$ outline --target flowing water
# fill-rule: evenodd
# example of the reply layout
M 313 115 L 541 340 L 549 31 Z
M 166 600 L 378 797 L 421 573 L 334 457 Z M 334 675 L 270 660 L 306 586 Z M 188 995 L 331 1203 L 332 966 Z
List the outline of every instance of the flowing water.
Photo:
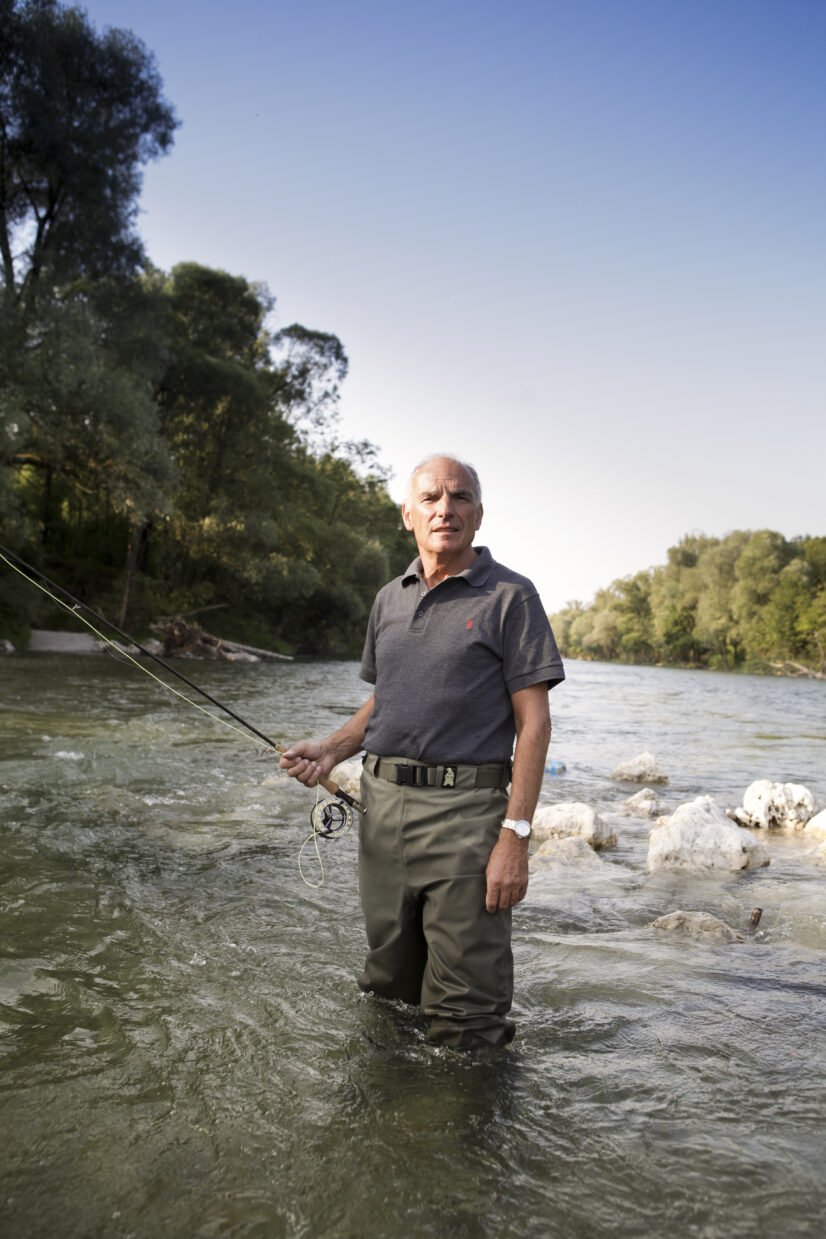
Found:
M 427 1047 L 419 1014 L 361 996 L 353 979 L 364 953 L 355 868 L 355 833 L 324 844 L 325 885 L 305 886 L 296 867 L 315 794 L 275 776 L 273 760 L 114 659 L 40 655 L 0 661 L 0 951 L 0 1228 L 11 1237 L 402 1236 L 776 1236 L 821 1234 L 826 1210 L 824 1108 L 826 1071 L 826 873 L 799 837 L 772 836 L 770 868 L 715 879 L 645 872 L 648 820 L 611 816 L 631 791 L 607 778 L 616 763 L 649 749 L 671 775 L 662 797 L 671 807 L 704 792 L 733 807 L 755 777 L 800 782 L 826 797 L 826 686 L 817 683 L 570 663 L 568 681 L 551 694 L 555 727 L 551 758 L 566 762 L 567 774 L 546 777 L 542 800 L 586 800 L 615 822 L 619 843 L 593 865 L 558 864 L 536 875 L 515 919 L 517 1041 L 505 1052 L 477 1057 Z M 368 695 L 352 662 L 187 667 L 195 679 L 277 740 L 324 734 Z M 698 942 L 645 928 L 652 918 L 680 907 L 709 911 L 743 929 L 755 904 L 765 908 L 759 932 L 740 945 Z M 319 874 L 308 847 L 301 861 L 310 881 Z

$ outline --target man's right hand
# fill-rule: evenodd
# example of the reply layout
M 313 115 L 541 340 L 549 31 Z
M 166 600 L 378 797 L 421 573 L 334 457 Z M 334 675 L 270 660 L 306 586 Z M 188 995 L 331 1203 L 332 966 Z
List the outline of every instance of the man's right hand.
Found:
M 305 741 L 292 745 L 282 754 L 279 764 L 289 775 L 309 787 L 314 787 L 320 778 L 328 776 L 335 765 L 356 754 L 362 747 L 367 721 L 373 708 L 374 700 L 372 695 L 344 726 L 321 741 Z
M 335 763 L 333 757 L 328 753 L 324 744 L 320 742 L 306 741 L 291 746 L 280 756 L 279 767 L 286 770 L 288 774 L 308 787 L 314 787 L 320 778 L 328 776 Z

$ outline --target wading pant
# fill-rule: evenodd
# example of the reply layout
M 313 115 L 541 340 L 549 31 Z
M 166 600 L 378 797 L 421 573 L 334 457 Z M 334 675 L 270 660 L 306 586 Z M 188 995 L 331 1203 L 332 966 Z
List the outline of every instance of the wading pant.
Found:
M 485 868 L 498 837 L 508 798 L 505 790 L 399 786 L 372 775 L 375 757 L 367 756 L 360 789 L 367 811 L 360 824 L 359 869 L 360 892 L 370 950 L 358 984 L 367 992 L 421 1006 L 430 1021 L 429 1040 L 460 1048 L 483 1044 L 503 1045 L 511 1040 L 515 1026 L 504 1017 L 511 1007 L 513 984 L 510 910 L 490 914 L 485 909 Z M 405 759 L 387 757 L 387 763 Z

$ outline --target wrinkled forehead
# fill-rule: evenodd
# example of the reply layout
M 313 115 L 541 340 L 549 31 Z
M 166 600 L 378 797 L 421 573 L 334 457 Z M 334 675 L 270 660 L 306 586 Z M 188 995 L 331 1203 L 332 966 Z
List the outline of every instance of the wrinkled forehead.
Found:
M 476 487 L 472 475 L 458 462 L 446 458 L 442 460 L 430 461 L 415 473 L 412 480 L 412 489 L 416 496 L 448 494 L 469 494 L 472 498 L 476 498 Z

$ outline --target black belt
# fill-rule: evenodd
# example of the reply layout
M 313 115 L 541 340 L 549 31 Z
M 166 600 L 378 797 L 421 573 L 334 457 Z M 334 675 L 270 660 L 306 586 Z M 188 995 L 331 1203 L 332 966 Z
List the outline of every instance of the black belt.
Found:
M 473 789 L 486 788 L 506 789 L 511 779 L 510 764 L 488 764 L 477 766 L 449 764 L 428 764 L 367 754 L 364 764 L 366 769 L 374 776 L 400 786 Z

